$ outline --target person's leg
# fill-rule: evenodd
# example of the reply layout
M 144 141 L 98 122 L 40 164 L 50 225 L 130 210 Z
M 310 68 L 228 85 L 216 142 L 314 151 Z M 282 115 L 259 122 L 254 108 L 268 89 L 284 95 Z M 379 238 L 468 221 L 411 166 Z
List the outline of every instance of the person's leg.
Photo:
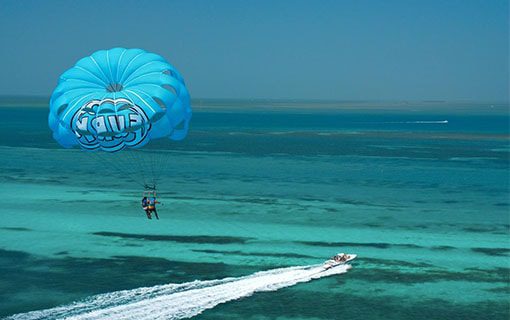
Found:
M 159 217 L 155 208 L 153 211 L 157 219 L 159 220 Z
M 150 210 L 146 210 L 146 214 L 148 219 L 152 219 Z

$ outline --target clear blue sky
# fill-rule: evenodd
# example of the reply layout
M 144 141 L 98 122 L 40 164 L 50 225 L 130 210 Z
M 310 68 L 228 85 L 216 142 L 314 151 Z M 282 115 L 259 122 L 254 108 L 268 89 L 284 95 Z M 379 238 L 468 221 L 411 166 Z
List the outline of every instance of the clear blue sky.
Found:
M 206 1 L 94 1 L 34 1 L 0 0 L 0 95 L 50 95 L 60 74 L 79 59 L 97 50 L 118 46 L 143 48 L 164 56 L 182 72 L 194 98 L 272 98 L 360 100 L 414 100 L 431 99 L 485 101 L 508 101 L 509 79 L 509 6 L 507 0 L 426 0 L 276 1 Z

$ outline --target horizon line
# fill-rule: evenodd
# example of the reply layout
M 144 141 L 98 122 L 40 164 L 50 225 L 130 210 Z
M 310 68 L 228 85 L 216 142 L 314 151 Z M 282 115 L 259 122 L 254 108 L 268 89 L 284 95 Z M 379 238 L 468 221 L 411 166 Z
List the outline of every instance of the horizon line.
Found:
M 266 102 L 278 102 L 287 103 L 285 102 L 302 103 L 316 102 L 325 103 L 388 103 L 411 104 L 417 103 L 434 104 L 451 104 L 464 103 L 473 104 L 477 103 L 505 105 L 510 104 L 510 100 L 506 101 L 498 100 L 481 100 L 459 99 L 401 99 L 397 98 L 393 99 L 336 99 L 314 98 L 264 98 L 260 97 L 252 98 L 220 98 L 198 97 L 196 98 L 191 98 L 192 101 L 199 102 L 227 102 L 231 101 Z M 4 95 L 0 94 L 0 103 L 11 102 L 22 102 L 28 100 L 34 102 L 49 102 L 51 96 L 37 95 Z

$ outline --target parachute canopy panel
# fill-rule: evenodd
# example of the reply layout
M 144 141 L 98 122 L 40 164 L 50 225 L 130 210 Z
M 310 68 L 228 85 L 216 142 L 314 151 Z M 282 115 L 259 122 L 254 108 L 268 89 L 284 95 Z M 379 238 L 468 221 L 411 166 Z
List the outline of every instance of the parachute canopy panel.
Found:
M 127 148 L 139 148 L 152 139 L 167 137 L 174 140 L 181 140 L 187 135 L 191 114 L 190 97 L 182 77 L 176 69 L 159 55 L 139 49 L 113 48 L 115 49 L 97 51 L 90 56 L 81 59 L 71 68 L 62 74 L 50 100 L 49 125 L 57 142 L 66 148 L 78 145 L 87 150 L 100 150 L 108 152 L 114 152 Z

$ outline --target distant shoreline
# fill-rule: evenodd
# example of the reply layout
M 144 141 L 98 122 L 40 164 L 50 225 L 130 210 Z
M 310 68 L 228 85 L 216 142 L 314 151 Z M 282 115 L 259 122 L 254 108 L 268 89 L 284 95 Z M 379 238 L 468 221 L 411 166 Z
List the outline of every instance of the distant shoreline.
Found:
M 192 99 L 192 106 L 193 110 L 199 112 L 204 111 L 227 112 L 245 111 L 254 112 L 307 112 L 311 111 L 318 112 L 343 112 L 347 111 L 370 112 L 391 112 L 408 111 L 412 113 L 417 112 L 442 112 L 446 113 L 457 112 L 492 114 L 509 114 L 509 102 L 497 102 L 483 101 L 479 102 L 465 101 L 426 100 L 416 101 L 352 101 L 314 100 L 270 99 L 216 99 L 200 98 L 198 99 Z M 49 104 L 49 97 L 11 96 L 0 96 L 0 108 L 11 108 L 15 107 L 34 108 L 47 108 Z

